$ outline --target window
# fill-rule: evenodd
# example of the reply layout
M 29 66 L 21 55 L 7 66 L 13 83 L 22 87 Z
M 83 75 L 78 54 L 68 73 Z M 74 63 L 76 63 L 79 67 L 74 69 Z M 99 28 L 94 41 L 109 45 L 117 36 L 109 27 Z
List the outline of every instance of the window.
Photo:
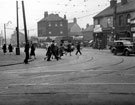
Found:
M 63 25 L 63 23 L 60 23 L 61 28 Z
M 60 34 L 63 34 L 63 31 L 60 31 Z
M 49 34 L 52 34 L 51 30 L 50 32 L 49 30 Z
M 100 19 L 97 19 L 97 24 L 100 24 Z
M 126 23 L 129 24 L 130 22 L 130 17 L 131 17 L 129 13 L 127 16 Z
M 107 26 L 110 27 L 111 23 L 111 18 L 109 16 L 107 19 Z
M 59 24 L 55 23 L 55 27 L 59 26 L 57 25 Z
M 123 15 L 119 16 L 119 26 L 122 26 L 123 24 Z
M 48 26 L 51 27 L 51 23 L 50 22 Z

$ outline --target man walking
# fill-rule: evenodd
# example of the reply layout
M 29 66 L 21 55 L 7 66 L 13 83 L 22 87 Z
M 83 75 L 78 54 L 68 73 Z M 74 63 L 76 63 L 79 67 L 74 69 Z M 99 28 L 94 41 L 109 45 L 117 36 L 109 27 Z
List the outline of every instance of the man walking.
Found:
M 77 48 L 76 55 L 77 55 L 79 51 L 80 55 L 82 55 L 82 54 L 80 50 L 80 43 L 79 41 L 76 47 Z
M 26 55 L 24 61 L 25 64 L 28 64 L 29 54 L 29 43 L 27 41 L 25 47 L 24 51 Z
M 55 45 L 54 40 L 53 40 L 51 45 L 48 50 L 49 54 L 48 52 L 48 57 L 47 61 L 50 61 L 51 56 L 53 55 L 58 62 L 59 58 L 57 54 L 57 50 Z

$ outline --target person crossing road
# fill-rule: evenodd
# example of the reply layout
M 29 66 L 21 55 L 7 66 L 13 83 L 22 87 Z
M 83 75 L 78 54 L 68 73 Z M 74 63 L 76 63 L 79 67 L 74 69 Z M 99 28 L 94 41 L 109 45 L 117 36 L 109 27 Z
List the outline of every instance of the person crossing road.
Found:
M 79 41 L 76 47 L 77 51 L 76 52 L 76 56 L 79 52 L 80 54 L 81 56 L 82 54 L 80 50 L 81 48 L 80 49 L 81 46 Z

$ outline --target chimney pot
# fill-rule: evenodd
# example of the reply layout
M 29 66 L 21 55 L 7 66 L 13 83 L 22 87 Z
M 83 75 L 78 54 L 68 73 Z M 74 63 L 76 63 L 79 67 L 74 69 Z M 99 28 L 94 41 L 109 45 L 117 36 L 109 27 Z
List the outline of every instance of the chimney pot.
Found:
M 44 14 L 44 18 L 48 17 L 48 13 L 47 10 Z
M 77 19 L 75 17 L 74 19 L 74 23 L 77 23 Z

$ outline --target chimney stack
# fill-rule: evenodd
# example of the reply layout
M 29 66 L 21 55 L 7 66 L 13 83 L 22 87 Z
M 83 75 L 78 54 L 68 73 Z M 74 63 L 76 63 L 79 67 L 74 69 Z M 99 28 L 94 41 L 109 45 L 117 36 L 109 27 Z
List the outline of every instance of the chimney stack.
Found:
M 87 28 L 91 25 L 87 24 L 86 27 Z
M 74 19 L 74 23 L 77 23 L 77 19 L 75 17 Z
M 121 0 L 121 5 L 127 4 L 128 1 L 126 0 Z
M 66 20 L 66 15 L 64 15 L 64 19 Z
M 117 6 L 117 0 L 111 0 L 110 3 L 110 7 L 113 8 L 116 4 Z
M 44 18 L 48 17 L 48 12 L 46 12 L 48 11 L 44 12 Z

